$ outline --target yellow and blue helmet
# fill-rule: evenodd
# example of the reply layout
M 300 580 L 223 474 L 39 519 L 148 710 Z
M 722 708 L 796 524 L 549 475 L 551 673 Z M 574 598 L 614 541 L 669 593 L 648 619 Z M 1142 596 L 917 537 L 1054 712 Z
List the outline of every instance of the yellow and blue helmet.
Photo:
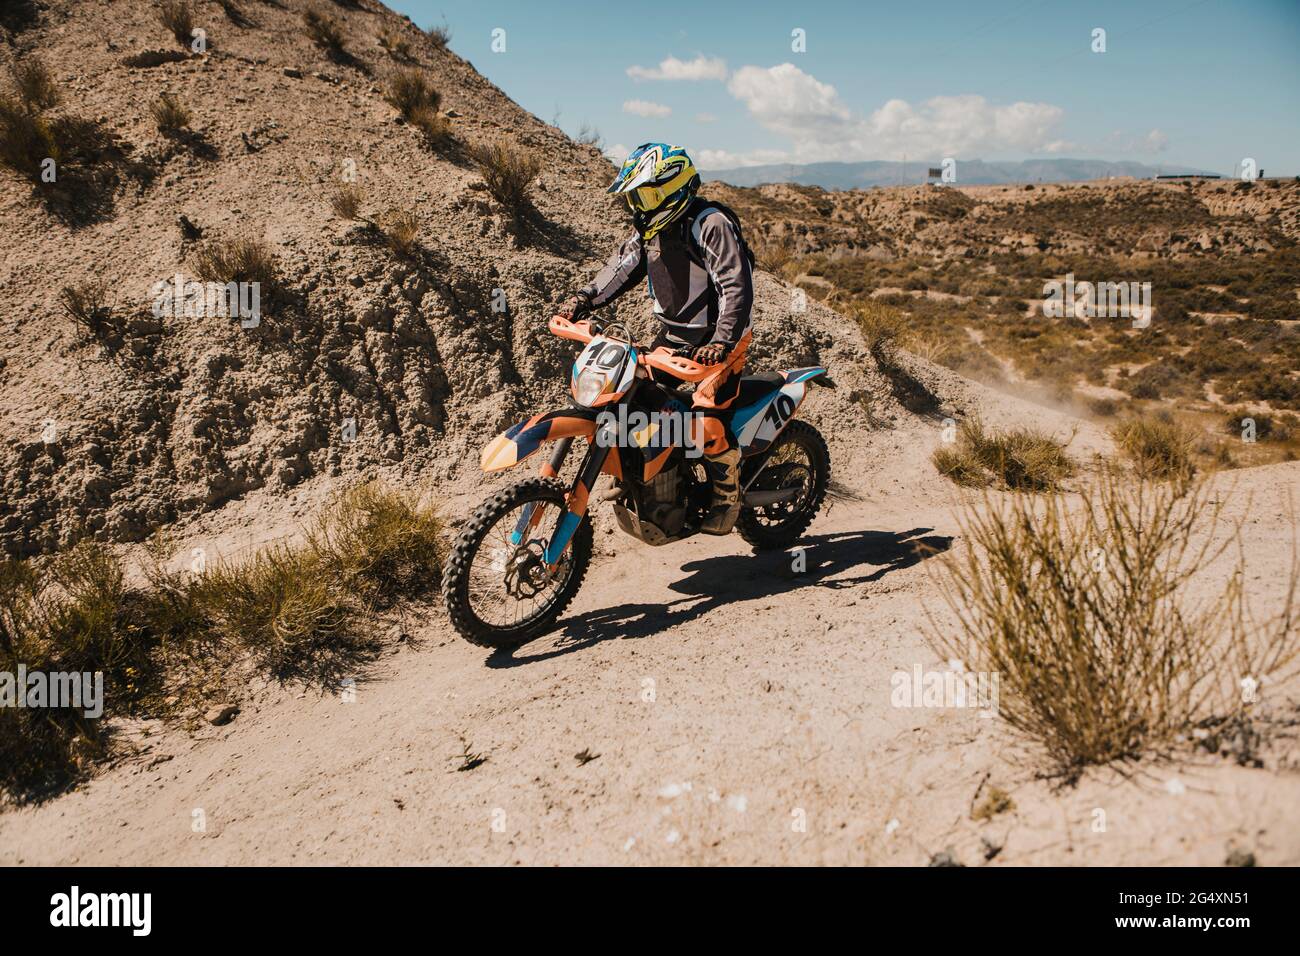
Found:
M 647 143 L 636 148 L 626 159 L 608 192 L 623 194 L 633 214 L 634 222 L 643 239 L 649 240 L 684 212 L 698 192 L 700 178 L 685 148 L 662 143 Z

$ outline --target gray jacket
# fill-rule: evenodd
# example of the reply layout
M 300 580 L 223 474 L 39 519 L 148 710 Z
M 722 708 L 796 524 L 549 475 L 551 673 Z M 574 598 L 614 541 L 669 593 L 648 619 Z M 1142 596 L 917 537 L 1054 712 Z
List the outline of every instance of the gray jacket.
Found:
M 607 262 L 590 285 L 581 291 L 593 308 L 609 304 L 644 279 L 657 316 L 670 336 L 695 346 L 717 342 L 733 348 L 751 328 L 753 280 L 751 265 L 731 218 L 705 200 L 697 199 L 681 218 L 646 242 L 634 233 Z

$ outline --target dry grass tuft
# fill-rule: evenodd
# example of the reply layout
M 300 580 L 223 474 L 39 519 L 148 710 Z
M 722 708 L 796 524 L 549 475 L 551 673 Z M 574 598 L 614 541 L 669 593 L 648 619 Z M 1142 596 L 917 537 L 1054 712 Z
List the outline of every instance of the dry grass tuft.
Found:
M 0 561 L 0 673 L 17 676 L 20 664 L 29 674 L 75 674 L 80 685 L 82 673 L 102 675 L 102 702 L 128 711 L 148 700 L 156 692 L 160 678 L 154 655 L 156 641 L 146 627 L 137 592 L 126 585 L 123 568 L 113 553 L 97 545 L 84 544 L 46 563 Z M 18 799 L 39 798 L 79 778 L 107 748 L 103 720 L 85 714 L 95 709 L 83 698 L 83 708 L 0 706 L 0 790 Z
M 19 102 L 6 96 L 0 96 L 0 163 L 31 182 L 38 184 L 42 181 L 43 165 L 47 159 L 60 160 L 61 150 L 54 129 L 45 119 Z
M 198 278 L 204 281 L 223 283 L 259 283 L 263 296 L 272 293 L 278 284 L 278 272 L 275 254 L 269 245 L 261 240 L 237 238 L 210 241 L 199 248 L 194 255 L 193 264 Z
M 941 446 L 931 458 L 939 472 L 961 485 L 980 486 L 996 481 L 1013 490 L 1048 491 L 1058 488 L 1063 480 L 1075 473 L 1074 464 L 1065 451 L 1065 443 L 1026 427 L 1000 431 L 987 430 L 978 418 L 969 418 L 960 425 L 954 446 Z
M 1110 433 L 1119 448 L 1132 463 L 1139 477 L 1157 480 L 1189 480 L 1196 471 L 1192 457 L 1197 434 L 1170 416 L 1157 416 L 1127 419 L 1110 428 Z
M 503 141 L 497 141 L 486 145 L 472 147 L 470 157 L 478 167 L 490 194 L 516 219 L 521 218 L 531 206 L 528 196 L 528 191 L 542 169 L 542 161 L 532 154 L 517 148 Z
M 401 596 L 420 596 L 436 591 L 440 584 L 443 551 L 441 522 L 433 508 L 421 504 L 418 496 L 390 488 L 376 481 L 353 486 L 336 496 L 311 532 L 310 546 L 327 572 L 360 595 L 368 603 L 385 607 Z
M 159 131 L 166 136 L 174 136 L 189 127 L 192 117 L 191 112 L 179 103 L 173 95 L 167 92 L 163 92 L 150 108 L 151 115 Z
M 410 41 L 403 37 L 390 31 L 385 31 L 379 38 L 379 45 L 393 57 L 400 60 L 410 60 L 412 57 Z
M 1041 743 L 1061 773 L 1074 777 L 1084 766 L 1137 757 L 1169 746 L 1199 722 L 1244 713 L 1241 681 L 1279 677 L 1296 659 L 1300 646 L 1292 611 L 1296 585 L 1294 560 L 1285 608 L 1274 620 L 1258 625 L 1247 611 L 1243 595 L 1244 567 L 1240 521 L 1224 531 L 1221 504 L 1202 482 L 1180 489 L 1168 483 L 1135 482 L 1113 470 L 1083 489 L 1076 507 L 1065 496 L 988 496 L 968 508 L 961 520 L 962 534 L 971 546 L 944 559 L 941 593 L 958 622 L 957 628 L 930 626 L 929 641 L 943 657 L 962 661 L 968 670 L 999 675 L 999 714 L 1014 729 Z M 1213 565 L 1224 585 L 1204 599 L 1199 576 Z
M 141 585 L 131 585 L 120 559 L 110 550 L 87 543 L 47 562 L 0 561 L 0 672 L 16 673 L 19 662 L 30 671 L 103 672 L 105 717 L 167 713 L 172 706 L 164 695 L 181 694 L 184 708 L 200 710 L 228 673 L 246 681 L 250 665 L 279 679 L 334 685 L 341 676 L 354 675 L 377 649 L 374 614 L 404 599 L 437 591 L 443 554 L 442 527 L 433 509 L 406 493 L 372 482 L 347 489 L 331 500 L 298 548 L 278 544 L 249 558 L 191 571 L 166 570 L 163 563 L 173 548 L 163 534 L 152 539 Z M 0 791 L 21 801 L 52 792 L 79 778 L 107 749 L 103 721 L 84 717 L 81 709 L 37 710 L 0 706 Z
M 315 45 L 324 50 L 336 59 L 346 56 L 346 42 L 341 24 L 332 16 L 314 9 L 308 9 L 302 15 L 306 32 Z
M 412 257 L 418 248 L 419 219 L 413 210 L 390 210 L 383 218 L 381 230 L 390 249 L 398 255 L 407 258 Z
M 57 106 L 61 97 L 52 73 L 42 60 L 36 57 L 30 57 L 18 61 L 12 68 L 11 72 L 15 88 L 20 100 L 30 111 L 41 112 Z
M 426 34 L 436 47 L 440 49 L 446 49 L 450 41 L 452 33 L 449 26 L 445 21 L 441 24 L 431 26 L 426 30 Z
M 437 111 L 441 101 L 441 95 L 431 84 L 427 74 L 421 69 L 410 67 L 395 70 L 388 78 L 384 95 L 385 100 L 400 112 L 403 117 L 409 120 L 418 112 L 426 109 Z
M 335 189 L 330 198 L 330 206 L 335 215 L 344 220 L 361 222 L 368 221 L 361 213 L 362 204 L 364 200 L 364 193 L 358 183 L 341 183 Z
M 193 31 L 195 27 L 194 11 L 188 0 L 162 0 L 158 9 L 158 17 L 160 22 L 182 46 L 189 47 L 193 40 Z
M 106 281 L 94 279 L 63 287 L 59 294 L 60 305 L 79 327 L 85 330 L 93 337 L 97 338 L 107 329 L 112 317 L 112 310 L 109 301 L 109 287 Z

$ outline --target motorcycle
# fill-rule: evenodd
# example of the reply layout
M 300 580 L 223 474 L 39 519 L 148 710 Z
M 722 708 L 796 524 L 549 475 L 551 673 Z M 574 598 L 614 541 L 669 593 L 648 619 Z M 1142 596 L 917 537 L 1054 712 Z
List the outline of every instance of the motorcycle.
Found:
M 622 532 L 658 547 L 694 536 L 708 511 L 712 490 L 699 447 L 692 442 L 692 395 L 653 373 L 697 386 L 722 371 L 723 366 L 704 366 L 667 348 L 650 350 L 634 344 L 621 326 L 600 327 L 590 320 L 574 322 L 557 315 L 548 322 L 552 334 L 585 344 L 570 373 L 574 407 L 538 414 L 507 429 L 483 449 L 480 466 L 486 473 L 508 469 L 533 456 L 548 442 L 555 445 L 535 476 L 494 492 L 465 522 L 450 552 L 443 573 L 443 595 L 452 624 L 465 640 L 483 646 L 506 648 L 522 645 L 550 628 L 574 598 L 587 571 L 594 546 L 588 501 L 601 473 L 611 475 L 614 485 L 606 494 Z M 805 532 L 822 505 L 831 474 L 827 444 L 814 427 L 794 417 L 810 383 L 834 388 L 824 367 L 811 367 L 743 376 L 731 408 L 720 414 L 741 453 L 741 509 L 735 528 L 755 551 L 788 548 Z M 576 438 L 588 443 L 574 480 L 567 486 L 558 478 Z

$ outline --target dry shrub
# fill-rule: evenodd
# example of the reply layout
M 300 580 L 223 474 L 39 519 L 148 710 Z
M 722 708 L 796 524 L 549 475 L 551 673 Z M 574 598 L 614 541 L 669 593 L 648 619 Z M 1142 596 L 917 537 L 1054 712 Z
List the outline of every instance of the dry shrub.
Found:
M 1131 462 L 1139 477 L 1158 480 L 1188 480 L 1196 472 L 1192 457 L 1197 434 L 1170 416 L 1156 416 L 1126 419 L 1112 427 L 1110 433 L 1117 446 Z
M 433 508 L 422 504 L 417 496 L 372 481 L 352 486 L 336 496 L 311 532 L 310 545 L 328 574 L 338 579 L 369 603 L 385 607 L 401 596 L 425 595 L 440 587 L 443 551 L 441 522 Z
M 541 171 L 542 165 L 540 159 L 503 141 L 498 141 L 485 145 L 472 147 L 470 157 L 478 167 L 490 194 L 508 211 L 516 218 L 521 217 L 530 206 L 528 190 Z
M 165 136 L 174 136 L 189 126 L 192 118 L 191 112 L 186 108 L 171 94 L 167 92 L 163 92 L 150 108 L 151 115 L 159 131 Z
M 340 58 L 346 55 L 346 44 L 342 27 L 338 21 L 329 15 L 315 9 L 308 9 L 302 15 L 306 32 L 314 44 L 336 58 Z
M 243 28 L 251 27 L 255 25 L 254 21 L 244 13 L 242 9 L 232 0 L 217 0 L 218 5 L 222 8 L 228 19 L 237 26 Z
M 60 102 L 60 94 L 52 73 L 42 60 L 35 56 L 18 61 L 12 68 L 13 82 L 21 102 L 31 111 L 40 112 L 55 107 Z
M 127 585 L 122 565 L 111 552 L 97 545 L 84 544 L 48 562 L 0 561 L 0 672 L 17 678 L 19 664 L 29 673 L 102 674 L 102 704 L 119 713 L 129 713 L 156 691 L 161 676 L 157 666 L 154 635 L 147 628 L 139 593 Z M 106 749 L 104 720 L 85 716 L 90 704 L 80 708 L 0 706 L 0 790 L 19 800 L 42 796 L 79 778 Z
M 411 56 L 411 48 L 409 40 L 391 32 L 387 31 L 380 35 L 379 42 L 380 46 L 394 57 L 401 60 L 409 60 Z
M 277 546 L 258 553 L 246 562 L 213 567 L 198 580 L 195 597 L 211 634 L 223 643 L 244 648 L 275 677 L 282 679 L 319 671 L 322 660 L 360 640 L 353 627 L 356 610 L 355 599 L 338 580 L 328 575 L 314 552 Z
M 0 672 L 16 673 L 20 662 L 30 671 L 103 672 L 105 716 L 152 715 L 171 709 L 163 693 L 181 693 L 186 706 L 201 707 L 227 671 L 246 676 L 249 664 L 279 679 L 311 681 L 326 686 L 357 670 L 377 650 L 373 612 L 439 588 L 443 550 L 441 525 L 434 510 L 412 496 L 373 482 L 349 488 L 334 498 L 307 533 L 303 546 L 276 545 L 243 560 L 225 562 L 198 572 L 167 570 L 162 563 L 173 548 L 164 534 L 150 541 L 141 585 L 130 584 L 121 562 L 110 550 L 88 543 L 47 561 L 0 561 Z M 85 718 L 81 709 L 30 709 L 0 706 L 0 791 L 20 801 L 56 790 L 77 779 L 107 749 L 102 720 Z
M 109 286 L 104 280 L 93 279 L 63 287 L 59 294 L 60 305 L 79 327 L 90 333 L 92 337 L 99 337 L 107 328 L 112 318 L 112 311 L 109 302 Z
M 1082 490 L 1076 507 L 1063 496 L 985 495 L 961 516 L 961 533 L 971 546 L 944 559 L 941 594 L 958 621 L 956 628 L 930 626 L 929 641 L 943 658 L 961 660 L 969 670 L 999 675 L 999 714 L 1011 727 L 1041 743 L 1060 772 L 1073 777 L 1085 766 L 1134 757 L 1167 747 L 1199 723 L 1244 714 L 1240 681 L 1282 678 L 1300 651 L 1292 610 L 1296 586 L 1294 558 L 1285 607 L 1276 617 L 1259 624 L 1250 614 L 1244 598 L 1245 569 L 1239 521 L 1225 528 L 1221 502 L 1202 482 L 1185 486 L 1137 481 L 1110 470 Z M 1205 597 L 1203 574 L 1212 570 L 1224 583 Z
M 419 111 L 429 109 L 436 111 L 440 105 L 441 97 L 438 91 L 432 86 L 426 73 L 420 69 L 412 67 L 395 70 L 388 78 L 384 98 L 408 120 Z
M 446 118 L 431 108 L 425 107 L 417 110 L 409 119 L 410 123 L 422 133 L 429 145 L 434 146 L 446 140 L 450 133 L 450 126 Z
M 792 247 L 788 242 L 780 240 L 756 242 L 755 249 L 757 263 L 761 268 L 778 275 L 784 275 L 786 270 L 794 261 L 794 252 Z
M 194 12 L 188 0 L 162 0 L 159 6 L 158 13 L 159 20 L 180 44 L 187 47 L 192 43 L 195 25 Z
M 855 305 L 853 312 L 868 351 L 881 373 L 888 381 L 894 398 L 906 408 L 919 414 L 933 414 L 940 406 L 940 400 L 908 367 L 901 359 L 899 353 L 910 331 L 910 318 L 899 309 L 872 300 Z
M 449 26 L 445 21 L 441 24 L 431 26 L 427 29 L 426 34 L 436 47 L 440 49 L 446 49 L 451 37 L 451 31 Z
M 603 138 L 598 128 L 584 121 L 574 139 L 575 142 L 581 145 L 589 146 L 599 149 Z
M 982 466 L 970 448 L 965 445 L 950 446 L 942 445 L 932 454 L 932 461 L 939 473 L 959 485 L 970 487 L 980 487 L 988 485 L 992 478 Z
M 42 165 L 46 159 L 59 160 L 61 155 L 59 141 L 52 125 L 37 113 L 26 108 L 17 101 L 5 96 L 0 96 L 0 163 L 37 185 L 41 182 Z
M 1076 470 L 1065 450 L 1065 443 L 1029 428 L 1017 428 L 1000 431 L 987 430 L 979 419 L 973 417 L 962 422 L 954 446 L 941 446 L 931 459 L 941 473 L 962 485 L 986 485 L 995 480 L 1011 490 L 1046 491 L 1055 489 Z
M 357 183 L 342 183 L 337 186 L 331 196 L 330 202 L 331 208 L 335 215 L 347 221 L 367 221 L 361 213 L 362 204 L 364 200 L 364 192 Z
M 413 210 L 391 210 L 385 215 L 381 229 L 386 241 L 391 250 L 400 256 L 410 258 L 418 248 L 419 220 Z
M 411 125 L 420 130 L 430 145 L 437 144 L 449 135 L 449 127 L 445 118 L 438 113 L 441 97 L 440 93 L 431 86 L 426 72 L 414 67 L 396 70 L 390 76 L 386 85 L 385 98 Z
M 226 284 L 233 282 L 259 283 L 263 295 L 270 295 L 278 285 L 278 274 L 275 254 L 269 245 L 260 240 L 241 238 L 210 241 L 199 248 L 194 256 L 193 264 L 198 278 L 204 281 Z

